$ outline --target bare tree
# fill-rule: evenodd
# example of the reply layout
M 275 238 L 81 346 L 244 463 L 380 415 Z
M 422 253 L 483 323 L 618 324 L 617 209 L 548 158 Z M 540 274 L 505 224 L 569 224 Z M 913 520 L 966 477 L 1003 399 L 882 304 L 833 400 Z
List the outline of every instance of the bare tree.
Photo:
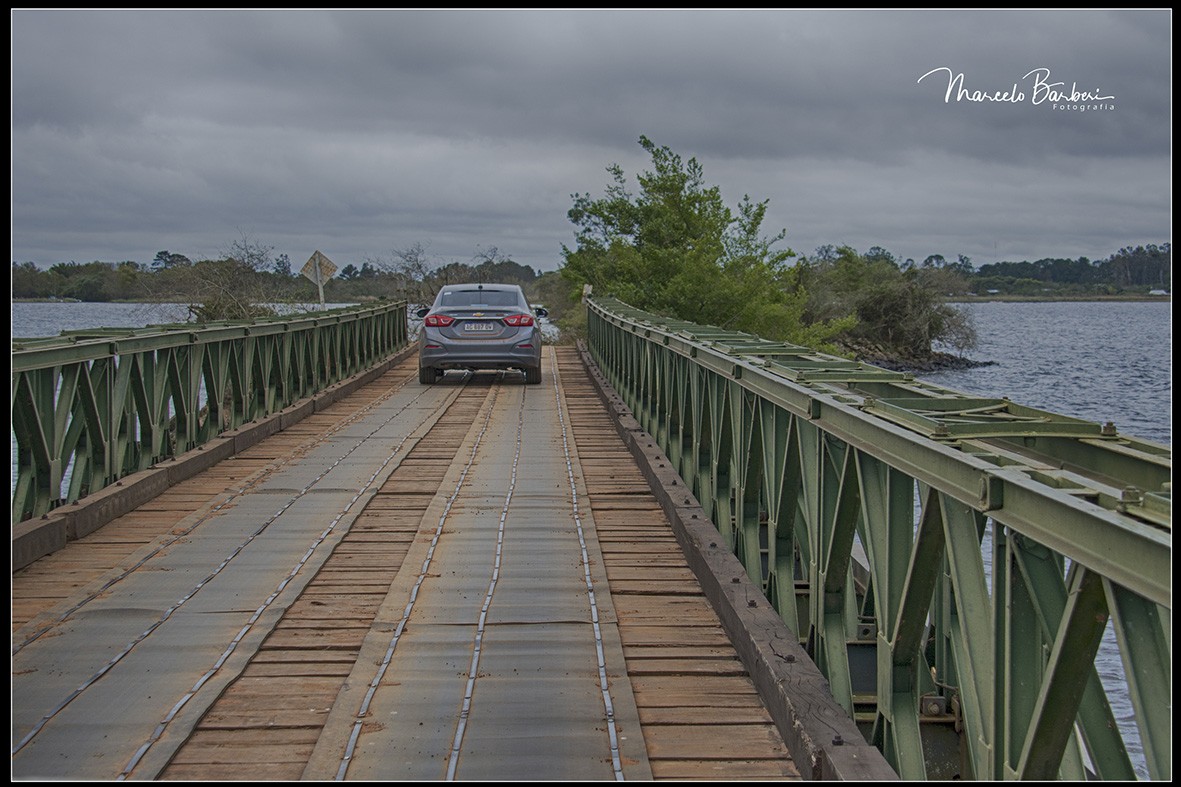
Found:
M 441 275 L 442 262 L 430 256 L 425 245 L 417 242 L 408 247 L 392 250 L 393 261 L 378 259 L 367 259 L 366 262 L 387 271 L 395 277 L 397 294 L 412 304 L 428 305 L 433 302 L 439 287 L 447 283 Z
M 189 304 L 190 315 L 198 322 L 253 319 L 277 314 L 271 305 L 281 298 L 269 285 L 268 275 L 274 264 L 272 257 L 274 247 L 263 244 L 248 233 L 240 230 L 240 237 L 232 242 L 229 248 L 220 252 L 221 259 L 196 262 L 191 268 L 194 303 Z
M 260 272 L 270 270 L 273 266 L 272 255 L 275 247 L 263 244 L 245 231 L 239 229 L 240 237 L 231 243 L 229 249 L 221 252 L 223 258 L 229 260 L 235 260 L 256 271 Z

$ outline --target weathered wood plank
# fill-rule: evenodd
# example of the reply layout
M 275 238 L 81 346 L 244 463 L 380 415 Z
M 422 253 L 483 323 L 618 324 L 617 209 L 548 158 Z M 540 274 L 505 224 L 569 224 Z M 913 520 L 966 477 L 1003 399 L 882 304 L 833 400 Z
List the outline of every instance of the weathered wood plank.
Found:
M 798 780 L 802 778 L 794 764 L 789 760 L 666 760 L 656 759 L 651 761 L 654 778 L 661 780 L 700 781 L 749 781 Z
M 298 781 L 307 763 L 264 763 L 248 762 L 235 764 L 178 764 L 167 769 L 159 778 L 163 780 L 200 781 Z

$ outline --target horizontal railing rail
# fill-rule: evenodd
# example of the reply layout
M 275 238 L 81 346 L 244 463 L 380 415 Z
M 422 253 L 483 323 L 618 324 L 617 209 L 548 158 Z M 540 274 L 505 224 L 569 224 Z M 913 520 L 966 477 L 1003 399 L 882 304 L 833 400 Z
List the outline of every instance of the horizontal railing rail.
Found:
M 156 325 L 136 329 L 108 328 L 67 332 L 58 337 L 13 340 L 11 419 L 14 449 L 13 522 L 30 519 L 118 482 L 121 478 L 199 446 L 222 433 L 279 410 L 380 362 L 408 343 L 406 305 L 402 302 L 277 317 L 250 322 Z
M 609 298 L 588 299 L 588 339 L 593 356 L 646 430 L 655 437 L 732 549 L 827 677 L 834 695 L 903 778 L 1137 778 L 1130 750 L 1140 750 L 1151 779 L 1171 777 L 1171 449 L 1118 433 L 1116 428 L 943 388 L 894 372 L 745 334 L 658 317 Z M 1101 647 L 1110 649 L 1126 680 L 1101 679 L 1095 660 Z M 1135 724 L 1116 722 L 1112 694 L 1130 705 Z

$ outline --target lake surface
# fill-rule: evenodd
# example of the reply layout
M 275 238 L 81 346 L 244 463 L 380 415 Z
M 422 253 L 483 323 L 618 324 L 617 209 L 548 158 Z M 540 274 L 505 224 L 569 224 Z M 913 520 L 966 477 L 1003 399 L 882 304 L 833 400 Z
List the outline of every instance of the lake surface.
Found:
M 996 364 L 972 369 L 915 375 L 921 379 L 960 391 L 991 397 L 1007 396 L 1015 403 L 1101 423 L 1112 421 L 1120 432 L 1165 444 L 1171 443 L 1171 304 L 1166 302 L 1106 302 L 986 303 L 964 305 L 976 324 L 980 345 L 967 356 Z
M 62 331 L 101 328 L 136 328 L 156 324 L 184 323 L 189 320 L 188 305 L 175 303 L 94 303 L 72 302 L 21 302 L 12 304 L 12 338 L 50 337 L 59 335 Z M 353 304 L 326 304 L 323 308 L 318 304 L 273 304 L 277 311 L 284 313 L 338 308 Z
M 963 305 L 976 324 L 980 344 L 968 356 L 994 365 L 963 370 L 918 374 L 919 378 L 948 388 L 985 397 L 1007 397 L 1016 403 L 1101 423 L 1113 421 L 1121 433 L 1171 445 L 1171 303 L 1161 302 L 1066 302 L 1020 303 L 985 302 Z M 62 331 L 99 327 L 140 327 L 152 323 L 185 322 L 187 308 L 180 304 L 16 303 L 12 305 L 12 337 L 54 336 Z M 1124 670 L 1110 625 L 1096 662 L 1137 773 L 1143 780 L 1149 776 L 1136 730 L 1134 712 L 1124 686 Z

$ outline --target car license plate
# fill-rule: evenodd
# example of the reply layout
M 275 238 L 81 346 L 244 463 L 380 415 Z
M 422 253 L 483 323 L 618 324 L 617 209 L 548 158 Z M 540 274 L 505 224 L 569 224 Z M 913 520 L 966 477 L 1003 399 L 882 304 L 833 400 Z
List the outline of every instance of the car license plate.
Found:
M 495 330 L 495 325 L 493 322 L 485 321 L 480 321 L 476 322 L 466 322 L 464 326 L 464 332 L 491 332 Z

